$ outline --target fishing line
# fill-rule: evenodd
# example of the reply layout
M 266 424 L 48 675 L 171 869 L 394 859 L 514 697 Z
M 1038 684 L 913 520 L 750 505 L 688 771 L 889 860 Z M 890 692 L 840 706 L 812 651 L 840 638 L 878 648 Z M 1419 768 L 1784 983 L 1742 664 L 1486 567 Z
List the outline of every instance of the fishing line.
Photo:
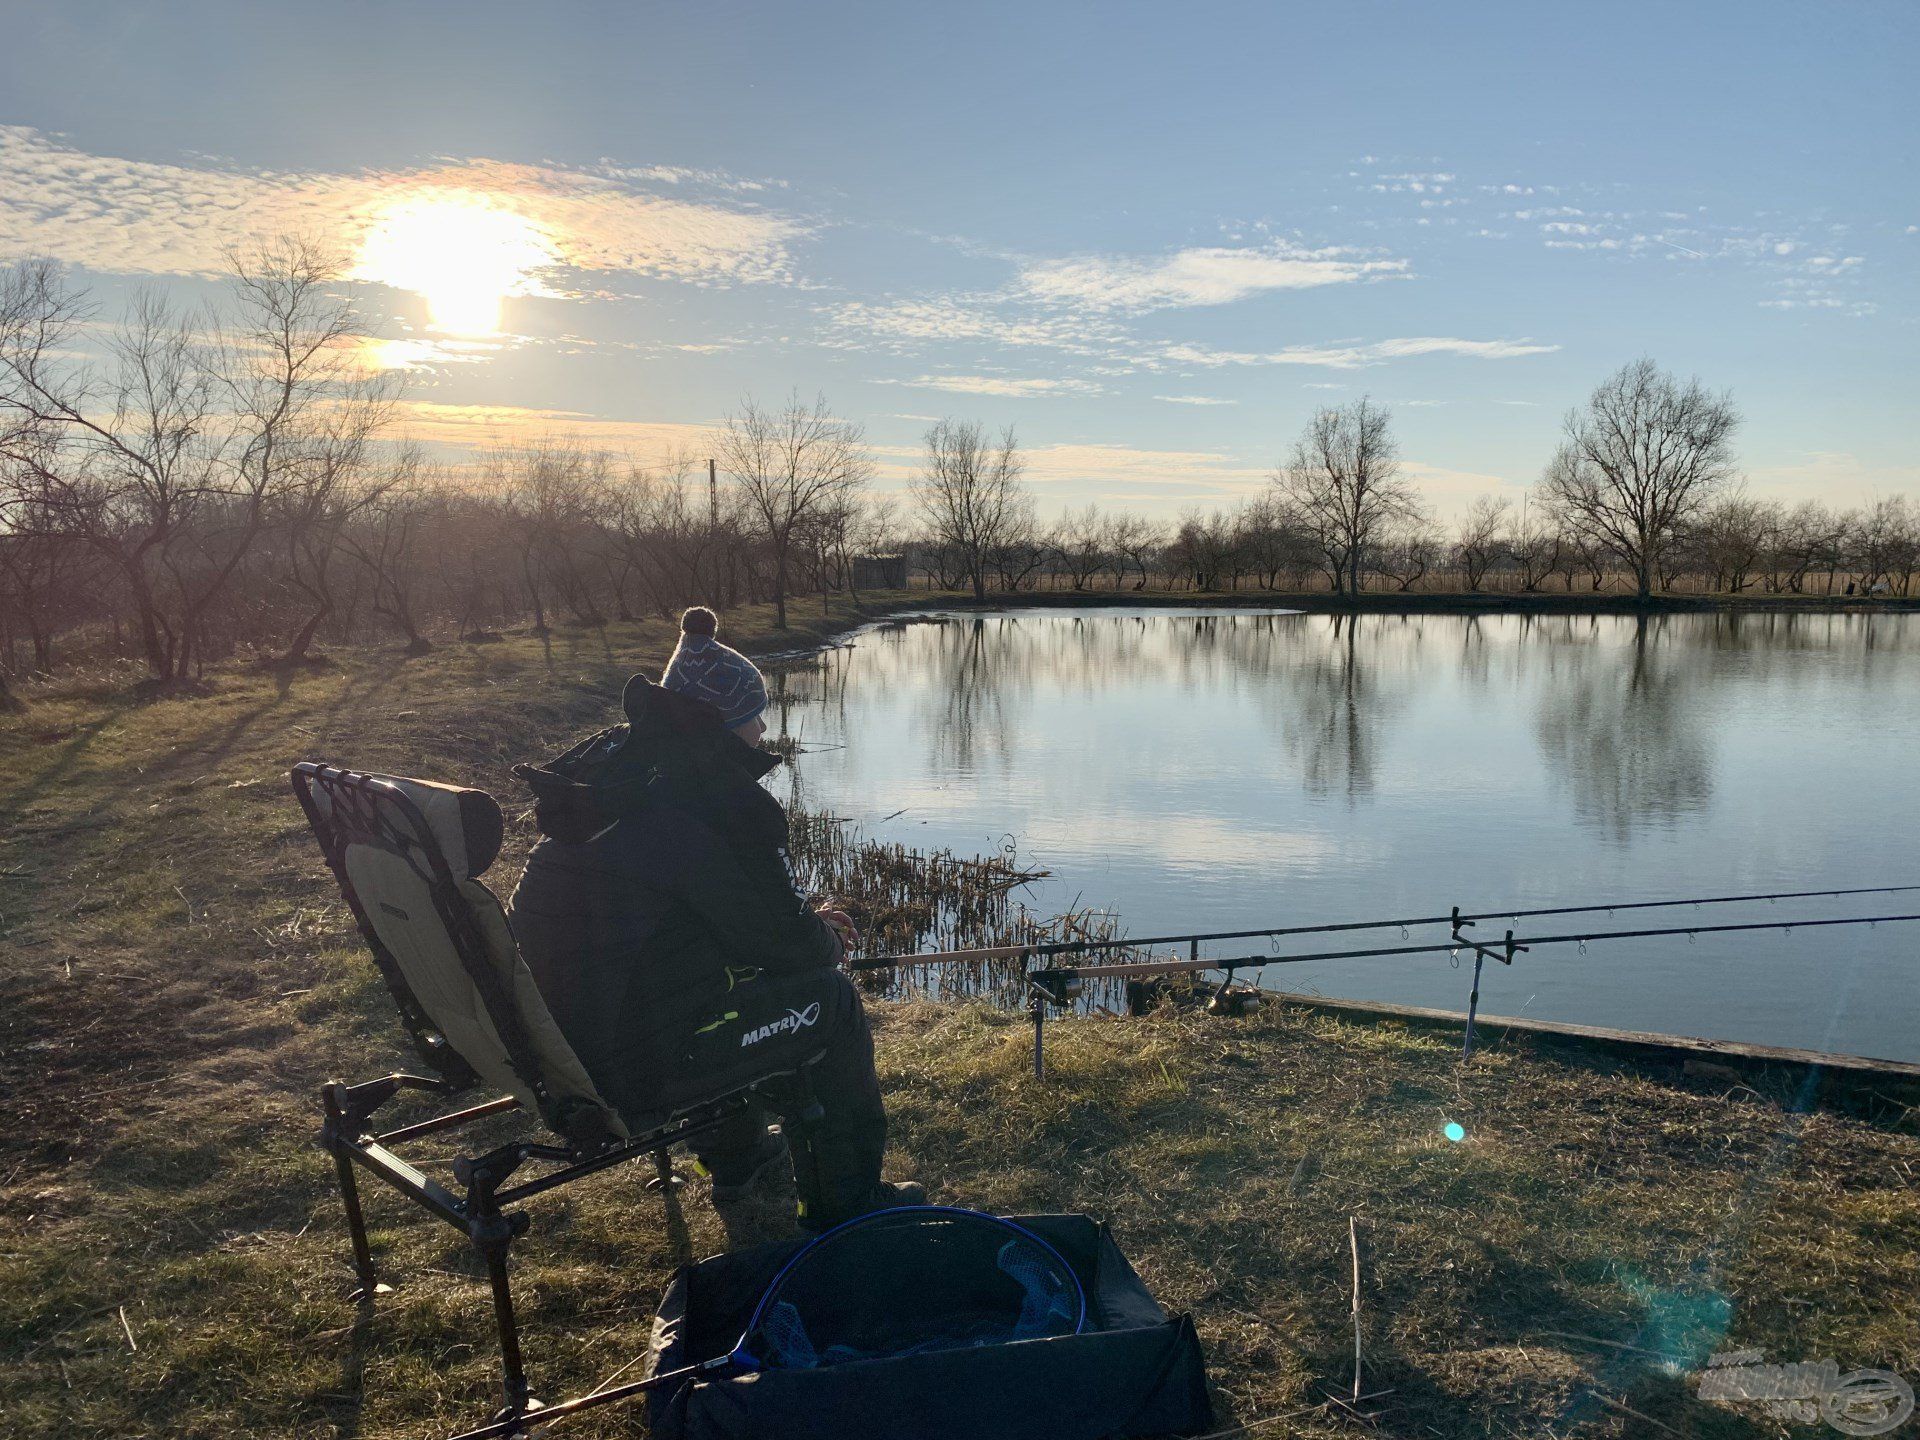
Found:
M 984 947 L 977 949 L 862 958 L 849 962 L 850 969 L 863 970 L 922 965 L 969 963 L 1000 959 L 1039 959 L 1098 950 L 1132 949 L 1171 944 L 1194 946 L 1211 941 L 1338 933 L 1442 924 L 1464 925 L 1483 920 L 1512 919 L 1706 905 L 1721 905 L 1920 891 L 1920 884 L 1722 895 L 1646 901 L 1620 901 L 1527 909 L 1463 913 L 1458 910 L 1431 916 L 1216 932 L 1197 932 L 1117 939 L 1090 939 Z M 1257 963 L 1287 963 L 1300 958 L 1357 958 L 1379 954 L 1428 953 L 1439 947 L 1417 946 L 1391 949 L 1331 953 L 1323 957 L 1238 957 L 1216 963 L 1247 967 Z M 1683 927 L 1606 935 L 1596 933 L 1585 938 L 1621 938 L 1636 934 L 1678 934 L 1722 928 L 1767 929 L 1780 922 L 1734 927 Z M 1791 924 L 1862 923 L 1856 920 L 1787 922 Z M 1217 968 L 1194 957 L 1191 962 L 1198 969 Z M 1542 939 L 1536 943 L 1560 943 L 1554 939 Z

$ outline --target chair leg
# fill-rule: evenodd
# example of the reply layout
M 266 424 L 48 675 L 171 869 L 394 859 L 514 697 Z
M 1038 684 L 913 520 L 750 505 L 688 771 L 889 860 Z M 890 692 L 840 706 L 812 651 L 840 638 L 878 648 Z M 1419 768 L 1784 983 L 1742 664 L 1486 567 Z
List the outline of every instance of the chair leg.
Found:
M 530 1397 L 521 1354 L 507 1268 L 507 1257 L 510 1240 L 478 1242 L 487 1264 L 500 1340 L 504 1399 L 503 1417 L 518 1415 L 539 1407 Z
M 808 1182 L 799 1185 L 798 1219 L 807 1222 L 806 1196 L 820 1194 L 819 1164 L 815 1141 L 815 1125 L 826 1115 L 812 1084 L 812 1061 L 800 1067 L 792 1076 L 793 1100 L 790 1123 L 782 1128 L 789 1130 L 789 1144 L 794 1154 L 796 1181 L 803 1165 L 806 1169 Z
M 685 1183 L 684 1178 L 676 1173 L 672 1164 L 670 1153 L 666 1148 L 652 1152 L 656 1173 L 644 1182 L 644 1188 L 651 1193 L 679 1187 Z
M 333 1155 L 352 1247 L 357 1286 L 347 1297 L 355 1303 L 368 1304 L 379 1294 L 390 1292 L 391 1287 L 378 1282 L 372 1259 L 352 1163 L 346 1155 L 336 1151 Z

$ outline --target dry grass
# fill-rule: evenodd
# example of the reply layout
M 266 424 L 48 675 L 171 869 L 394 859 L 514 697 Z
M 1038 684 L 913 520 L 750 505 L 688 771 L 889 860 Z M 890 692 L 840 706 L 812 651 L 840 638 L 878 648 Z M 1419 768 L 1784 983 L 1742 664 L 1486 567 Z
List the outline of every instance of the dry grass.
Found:
M 377 1249 L 398 1290 L 365 1318 L 341 1300 L 350 1274 L 327 1168 L 310 1148 L 313 1088 L 331 1075 L 376 1073 L 399 1056 L 397 1027 L 284 785 L 285 767 L 308 755 L 469 780 L 513 796 L 506 766 L 607 718 L 625 673 L 665 658 L 672 627 L 653 623 L 399 657 L 362 655 L 292 676 L 223 671 L 203 696 L 135 704 L 111 677 L 40 694 L 0 729 L 0 1411 L 7 1436 L 430 1436 L 477 1417 L 494 1395 L 489 1309 L 465 1245 L 383 1194 L 370 1200 Z M 1106 1216 L 1158 1294 L 1197 1317 L 1228 1424 L 1308 1412 L 1255 1434 L 1329 1434 L 1361 1425 L 1325 1402 L 1351 1386 L 1348 1215 L 1359 1216 L 1368 1390 L 1379 1433 L 1412 1436 L 1664 1434 L 1619 1405 L 1688 1435 L 1786 1434 L 1779 1422 L 1700 1406 L 1684 1372 L 1717 1343 L 1920 1375 L 1920 1141 L 1908 1130 L 1494 1050 L 1463 1070 L 1439 1039 L 1287 1012 L 1228 1021 L 1175 1012 L 1136 1022 L 1083 1019 L 1050 1026 L 1048 1085 L 1031 1081 L 1026 1027 L 988 1009 L 888 1003 L 878 1017 L 899 1173 L 917 1173 L 947 1199 L 1006 1211 L 1071 1208 Z M 658 1201 L 626 1170 L 538 1203 L 518 1282 L 537 1387 L 549 1397 L 590 1387 L 636 1354 L 673 1256 Z M 720 1248 L 725 1236 L 696 1189 L 684 1205 L 695 1252 Z M 514 875 L 530 828 L 515 814 L 500 877 Z M 580 1435 L 633 1433 L 631 1412 L 570 1427 Z M 763 633 L 765 616 L 742 615 L 735 636 Z M 1462 1145 L 1441 1137 L 1447 1118 L 1468 1127 Z

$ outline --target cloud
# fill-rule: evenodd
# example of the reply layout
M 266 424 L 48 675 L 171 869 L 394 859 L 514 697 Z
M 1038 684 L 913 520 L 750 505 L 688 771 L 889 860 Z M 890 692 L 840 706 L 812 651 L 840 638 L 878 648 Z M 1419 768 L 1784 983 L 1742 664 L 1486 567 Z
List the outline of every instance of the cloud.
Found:
M 903 385 L 911 387 L 945 390 L 958 393 L 1018 398 L 1095 395 L 1105 393 L 1106 387 L 1093 382 L 1070 378 L 1022 378 L 986 375 L 923 375 L 913 379 L 878 379 L 874 383 Z
M 362 368 L 372 371 L 399 370 L 422 371 L 436 370 L 448 365 L 475 363 L 493 358 L 506 348 L 507 339 L 440 339 L 416 337 L 392 338 L 372 336 L 355 336 L 349 342 L 355 362 Z
M 1814 499 L 1839 507 L 1867 505 L 1885 494 L 1920 493 L 1920 465 L 1869 460 L 1846 451 L 1810 451 L 1776 464 L 1747 467 L 1746 476 L 1750 488 L 1765 497 L 1794 501 Z
M 884 303 L 848 302 L 828 312 L 844 347 L 876 341 L 889 350 L 911 349 L 930 341 L 987 341 L 1017 348 L 1042 347 L 1080 355 L 1103 354 L 1124 340 L 1124 332 L 1112 322 L 1083 316 L 1011 315 L 1003 312 L 1004 297 L 988 295 L 962 295 L 920 300 L 889 301 Z
M 1190 247 L 1164 257 L 1082 256 L 1028 263 L 1019 285 L 1025 294 L 1047 304 L 1084 306 L 1092 309 L 1135 311 L 1228 304 L 1268 291 L 1310 288 L 1404 275 L 1409 267 L 1405 260 L 1364 258 L 1361 253 L 1338 246 L 1312 250 L 1277 241 L 1261 247 Z
M 1349 370 L 1382 363 L 1388 360 L 1435 354 L 1453 354 L 1486 360 L 1515 358 L 1553 352 L 1561 348 L 1556 344 L 1537 344 L 1526 338 L 1515 340 L 1474 340 L 1450 337 L 1403 337 L 1368 343 L 1331 346 L 1295 346 L 1268 352 L 1227 351 L 1191 344 L 1168 345 L 1161 355 L 1168 363 L 1212 367 L 1226 366 L 1303 365 Z
M 1162 402 L 1197 406 L 1218 406 L 1235 405 L 1240 402 L 1234 399 L 1201 395 L 1155 395 L 1155 399 Z
M 1474 498 L 1492 493 L 1522 491 L 1528 482 L 1488 473 L 1470 471 L 1414 460 L 1402 460 L 1400 472 L 1416 485 L 1422 500 L 1443 524 L 1460 514 Z
M 710 424 L 622 420 L 577 411 L 508 405 L 456 404 L 412 400 L 399 406 L 394 421 L 395 434 L 428 445 L 468 451 L 523 443 L 547 435 L 573 436 L 594 447 L 656 456 L 682 449 L 710 449 L 717 428 Z
M 491 206 L 521 216 L 550 241 L 552 260 L 563 270 L 653 276 L 700 283 L 778 283 L 792 279 L 791 246 L 809 230 L 794 218 L 763 209 L 648 193 L 645 183 L 666 181 L 656 172 L 608 167 L 576 168 L 467 159 L 407 170 L 307 173 L 163 163 L 86 154 L 25 126 L 0 126 L 0 260 L 44 255 L 105 274 L 211 276 L 225 272 L 227 247 L 255 245 L 287 233 L 311 236 L 349 256 L 390 207 L 433 197 Z M 560 276 L 552 276 L 544 293 L 559 293 Z
M 1271 467 L 1250 466 L 1236 456 L 1222 452 L 1144 449 L 1125 445 L 1062 443 L 1026 448 L 1026 477 L 1040 489 L 1043 500 L 1082 503 L 1088 499 L 1126 503 L 1160 501 L 1172 504 L 1201 501 L 1220 503 L 1244 498 L 1268 483 Z

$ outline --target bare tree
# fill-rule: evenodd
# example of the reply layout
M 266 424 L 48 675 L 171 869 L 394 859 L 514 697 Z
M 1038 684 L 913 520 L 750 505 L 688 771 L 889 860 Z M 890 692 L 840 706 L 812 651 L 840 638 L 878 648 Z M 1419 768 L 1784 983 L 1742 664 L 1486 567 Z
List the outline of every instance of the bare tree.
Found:
M 372 580 L 371 612 L 390 621 L 405 635 L 407 655 L 427 654 L 433 647 L 422 631 L 423 593 L 427 576 L 426 550 L 431 540 L 444 540 L 455 527 L 446 522 L 447 485 L 444 478 L 428 478 L 417 451 L 403 448 L 378 485 L 370 487 L 364 502 L 339 537 L 342 549 Z
M 100 576 L 98 559 L 79 541 L 65 535 L 26 504 L 0 513 L 0 642 L 6 646 L 6 663 L 11 663 L 17 624 L 24 629 L 32 649 L 31 674 L 45 676 L 53 672 L 55 636 L 60 629 L 86 616 Z
M 1501 558 L 1511 506 L 1506 498 L 1480 495 L 1471 501 L 1456 534 L 1454 554 L 1469 591 L 1478 591 L 1485 575 Z
M 1043 538 L 1037 515 L 1037 507 L 1030 493 L 1022 491 L 1009 522 L 1005 538 L 994 547 L 989 557 L 1002 590 L 1010 592 L 1017 591 L 1044 569 L 1051 555 L 1050 548 Z
M 1444 541 L 1434 525 L 1425 519 L 1416 518 L 1405 522 L 1388 532 L 1374 550 L 1372 562 L 1377 572 L 1394 581 L 1399 592 L 1406 593 L 1431 571 L 1444 553 Z
M 1638 597 L 1646 600 L 1676 534 L 1733 476 L 1731 441 L 1740 419 L 1728 394 L 1712 395 L 1695 379 L 1683 384 L 1645 358 L 1627 365 L 1596 388 L 1584 409 L 1567 414 L 1562 445 L 1549 465 L 1543 481 L 1553 504 L 1571 526 L 1605 546 L 1634 574 Z
M 873 554 L 893 544 L 900 531 L 896 501 L 892 498 L 870 498 L 853 506 L 846 523 L 837 528 L 839 549 L 838 561 L 849 592 L 857 603 L 859 599 L 855 561 L 860 554 Z
M 1920 569 L 1920 515 L 1905 496 L 1881 497 L 1859 518 L 1854 529 L 1853 552 L 1863 594 L 1885 587 L 1904 597 L 1909 593 L 1914 570 Z
M 498 451 L 488 462 L 498 498 L 514 528 L 512 536 L 537 635 L 548 631 L 548 600 L 558 598 L 581 624 L 601 624 L 586 571 L 589 547 L 603 537 L 612 467 L 610 457 L 570 438 L 546 437 L 527 445 Z
M 1293 577 L 1296 587 L 1318 563 L 1318 550 L 1277 493 L 1270 491 L 1249 501 L 1239 514 L 1238 523 L 1241 550 L 1263 589 L 1276 589 L 1283 571 Z
M 1549 507 L 1523 504 L 1521 512 L 1499 544 L 1502 552 L 1517 567 L 1522 592 L 1530 593 L 1538 591 L 1547 579 L 1561 568 L 1566 545 L 1565 531 L 1560 517 Z
M 1111 543 L 1109 521 L 1092 502 L 1081 511 L 1065 511 L 1053 528 L 1049 537 L 1059 573 L 1066 574 L 1074 591 L 1085 590 L 1104 570 L 1117 565 L 1117 552 Z
M 1012 426 L 1004 430 L 996 441 L 989 438 L 980 422 L 943 419 L 927 431 L 924 467 L 912 486 L 913 499 L 935 543 L 952 548 L 958 555 L 977 602 L 984 601 L 989 560 L 998 547 L 1008 542 L 1024 520 L 1020 479 L 1024 468 Z
M 1109 539 L 1119 560 L 1136 568 L 1137 576 L 1132 587 L 1135 591 L 1145 589 L 1149 578 L 1149 567 L 1164 545 L 1164 535 L 1160 526 L 1144 517 L 1129 514 L 1116 517 L 1110 522 Z M 1120 581 L 1124 584 L 1124 572 Z
M 749 397 L 724 423 L 719 442 L 721 463 L 748 497 L 749 509 L 772 552 L 776 628 L 785 629 L 789 571 L 797 533 L 822 512 L 856 494 L 868 480 L 872 467 L 864 448 L 864 431 L 858 424 L 833 417 L 822 395 L 808 407 L 795 393 L 780 412 L 763 410 Z
M 74 358 L 70 340 L 92 312 L 49 262 L 16 266 L 0 288 L 0 431 L 14 511 L 29 509 L 58 532 L 82 538 L 116 568 L 131 604 L 149 674 L 164 684 L 190 673 L 193 620 L 206 592 L 196 590 L 194 568 L 185 544 L 196 521 L 224 507 L 228 434 L 215 422 L 217 377 L 203 342 L 151 295 L 136 299 L 131 317 L 111 337 L 104 366 Z
M 352 343 L 361 333 L 350 306 L 332 292 L 335 265 L 309 244 L 288 238 L 233 257 L 231 318 L 182 319 L 151 295 L 142 295 L 107 344 L 105 361 L 77 350 L 72 339 L 91 312 L 49 264 L 18 266 L 0 285 L 0 448 L 12 497 L 66 537 L 81 540 L 111 565 L 131 605 L 150 674 L 164 684 L 186 679 L 200 664 L 220 606 L 244 571 L 260 568 L 262 544 L 276 518 L 330 513 L 344 477 L 382 418 L 390 387 L 355 365 Z M 312 566 L 291 580 L 309 593 L 324 620 L 332 605 L 310 587 Z M 315 503 L 282 505 L 304 487 Z
M 1736 489 L 1703 507 L 1689 532 L 1705 569 L 1712 571 L 1714 589 L 1738 593 L 1754 582 L 1776 548 L 1784 519 L 1777 506 L 1753 499 Z
M 1828 569 L 1827 592 L 1831 594 L 1834 576 L 1844 555 L 1848 525 L 1845 517 L 1837 514 L 1818 501 L 1805 501 L 1797 505 L 1783 517 L 1775 546 L 1774 563 L 1781 575 L 1780 583 L 1789 592 L 1800 593 L 1810 572 L 1824 567 Z
M 1322 409 L 1314 415 L 1294 447 L 1290 461 L 1276 477 L 1279 494 L 1325 558 L 1335 589 L 1358 596 L 1367 552 L 1392 525 L 1413 519 L 1420 511 L 1415 491 L 1398 472 L 1397 448 L 1390 432 L 1390 413 L 1365 397 L 1348 405 Z
M 1241 530 L 1233 516 L 1219 512 L 1204 514 L 1194 507 L 1184 513 L 1166 551 L 1167 563 L 1176 576 L 1186 578 L 1194 591 L 1218 590 L 1224 578 L 1230 586 L 1236 582 L 1244 561 Z

